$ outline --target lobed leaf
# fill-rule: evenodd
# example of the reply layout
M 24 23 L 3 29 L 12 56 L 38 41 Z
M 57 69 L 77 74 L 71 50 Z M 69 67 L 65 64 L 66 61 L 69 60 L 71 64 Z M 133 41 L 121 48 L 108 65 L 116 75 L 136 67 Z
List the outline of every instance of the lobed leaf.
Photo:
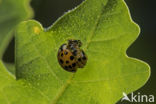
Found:
M 126 55 L 126 50 L 134 41 L 138 36 L 139 32 L 139 28 L 131 19 L 127 6 L 123 0 L 86 0 L 80 5 L 76 8 L 70 11 L 60 18 L 48 29 L 44 29 L 39 23 L 34 20 L 26 21 L 20 24 L 17 29 L 16 34 L 15 42 L 16 42 L 16 74 L 17 81 L 14 81 L 13 84 L 7 85 L 3 88 L 6 92 L 6 96 L 9 102 L 9 103 L 22 104 L 65 104 L 113 104 L 117 102 L 122 96 L 122 92 L 130 93 L 136 90 L 145 84 L 149 77 L 150 69 L 146 63 L 141 61 L 137 59 L 131 58 Z M 57 60 L 57 54 L 58 48 L 69 39 L 77 39 L 81 40 L 83 44 L 83 48 L 88 56 L 88 60 L 87 64 L 84 69 L 80 69 L 75 73 L 71 73 L 66 71 L 61 68 Z M 5 99 L 0 96 L 0 101 Z M 14 94 L 17 96 L 12 96 Z M 3 77 L 1 82 L 3 81 Z
M 2 56 L 4 53 L 4 52 L 8 45 L 10 40 L 12 39 L 14 33 L 13 32 L 17 24 L 18 24 L 22 21 L 27 19 L 28 18 L 32 17 L 32 11 L 29 6 L 29 1 L 31 0 L 15 0 L 17 1 L 11 0 L 0 0 L 0 58 L 2 58 Z

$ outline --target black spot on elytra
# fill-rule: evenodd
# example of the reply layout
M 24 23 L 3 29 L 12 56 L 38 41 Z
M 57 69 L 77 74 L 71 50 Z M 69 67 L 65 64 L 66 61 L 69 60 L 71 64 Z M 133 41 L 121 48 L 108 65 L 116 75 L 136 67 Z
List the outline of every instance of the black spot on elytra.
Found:
M 68 66 L 65 66 L 64 69 L 68 70 Z
M 74 63 L 73 62 L 72 67 L 75 67 L 76 65 L 76 63 Z
M 70 65 L 67 67 L 72 68 L 72 66 Z
M 81 58 L 78 58 L 78 61 L 81 61 Z
M 70 60 L 73 60 L 74 58 L 74 56 L 70 56 Z
M 67 64 L 70 62 L 67 60 L 66 63 Z
M 66 55 L 69 53 L 66 51 L 63 53 Z
M 63 57 L 63 53 L 61 53 L 61 57 Z
M 64 63 L 62 59 L 59 60 L 62 65 Z

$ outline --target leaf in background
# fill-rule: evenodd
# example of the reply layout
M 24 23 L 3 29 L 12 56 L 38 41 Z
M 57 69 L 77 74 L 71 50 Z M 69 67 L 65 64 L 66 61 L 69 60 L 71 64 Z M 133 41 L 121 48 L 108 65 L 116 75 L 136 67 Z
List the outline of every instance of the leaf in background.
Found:
M 13 63 L 4 63 L 6 68 L 7 70 L 8 68 L 8 71 L 14 75 L 15 75 L 15 64 Z
M 139 28 L 131 19 L 129 14 L 128 9 L 123 0 L 87 0 L 80 5 L 80 6 L 73 10 L 67 13 L 56 22 L 52 27 L 45 31 L 42 26 L 38 22 L 34 21 L 29 21 L 21 23 L 18 27 L 15 40 L 16 44 L 16 68 L 17 85 L 13 87 L 13 85 L 5 86 L 7 94 L 5 95 L 10 103 L 22 104 L 26 104 L 25 99 L 26 97 L 21 96 L 27 96 L 28 92 L 32 97 L 32 98 L 27 99 L 27 102 L 32 102 L 28 104 L 38 104 L 38 101 L 43 104 L 113 104 L 119 100 L 122 96 L 122 92 L 129 93 L 134 91 L 144 85 L 147 80 L 148 80 L 150 71 L 149 67 L 146 63 L 133 58 L 131 58 L 126 55 L 126 51 L 129 46 L 137 37 L 139 33 Z M 62 69 L 57 61 L 57 52 L 59 47 L 69 39 L 80 39 L 83 44 L 83 48 L 88 56 L 88 62 L 84 69 L 80 69 L 75 73 L 71 73 L 66 71 Z M 11 96 L 15 94 L 19 96 Z M 15 87 L 18 85 L 19 89 Z M 20 84 L 23 82 L 25 84 Z
M 0 0 L 0 58 L 2 58 L 2 56 L 13 35 L 13 31 L 17 24 L 22 21 L 27 19 L 28 18 L 32 17 L 32 11 L 29 6 L 29 4 L 30 0 L 14 0 L 16 1 L 12 0 Z

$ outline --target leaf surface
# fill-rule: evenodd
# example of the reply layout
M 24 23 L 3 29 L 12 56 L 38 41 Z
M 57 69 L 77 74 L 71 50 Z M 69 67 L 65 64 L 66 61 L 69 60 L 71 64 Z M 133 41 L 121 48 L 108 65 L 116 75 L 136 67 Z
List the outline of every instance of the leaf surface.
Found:
M 32 20 L 21 23 L 17 28 L 15 41 L 16 43 L 16 75 L 17 81 L 15 81 L 16 85 L 15 87 L 5 87 L 5 89 L 9 89 L 6 95 L 11 104 L 15 102 L 18 104 L 29 104 L 24 102 L 29 93 L 32 97 L 28 98 L 27 101 L 34 104 L 42 103 L 43 104 L 113 104 L 117 102 L 122 96 L 122 92 L 128 93 L 132 92 L 136 90 L 145 84 L 149 77 L 150 72 L 149 67 L 146 63 L 136 59 L 128 57 L 126 54 L 127 49 L 134 41 L 138 36 L 139 32 L 139 28 L 131 19 L 128 9 L 123 0 L 86 0 L 80 5 L 76 8 L 70 11 L 56 21 L 49 29 L 45 29 L 36 21 Z M 87 65 L 83 69 L 79 69 L 76 73 L 71 73 L 66 71 L 61 68 L 57 60 L 57 52 L 59 48 L 62 44 L 67 42 L 68 39 L 78 39 L 82 41 L 84 50 L 88 56 L 88 60 Z M 13 92 L 19 97 L 14 96 L 10 98 Z M 16 88 L 17 84 L 19 87 Z

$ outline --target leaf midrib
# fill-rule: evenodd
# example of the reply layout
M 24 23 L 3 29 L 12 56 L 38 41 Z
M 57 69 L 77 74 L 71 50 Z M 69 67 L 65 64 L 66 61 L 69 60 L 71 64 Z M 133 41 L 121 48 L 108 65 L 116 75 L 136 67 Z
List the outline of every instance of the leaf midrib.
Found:
M 57 102 L 63 94 L 65 91 L 69 86 L 71 84 L 75 74 L 74 72 L 69 79 L 67 81 L 60 89 L 60 91 L 57 95 L 53 100 L 51 104 L 56 104 Z M 88 41 L 87 40 L 86 50 L 89 46 L 89 44 L 90 44 L 94 34 L 100 21 L 100 19 L 102 15 L 103 11 L 102 13 L 102 9 L 105 7 L 103 6 L 102 5 L 101 11 L 98 17 L 97 18 L 97 19 L 94 26 L 93 25 L 93 29 L 91 33 L 90 32 L 90 37 Z M 106 4 L 107 6 L 108 1 Z
M 86 48 L 87 50 L 89 46 L 94 35 L 100 21 L 100 19 L 103 13 L 102 10 L 104 8 L 103 5 L 99 15 L 98 16 L 94 26 L 93 25 L 93 29 L 91 33 L 90 32 L 90 37 L 87 42 Z M 106 4 L 107 6 L 107 3 Z
M 64 85 L 60 88 L 59 92 L 54 99 L 53 99 L 51 104 L 56 104 L 57 102 L 63 94 L 65 91 L 69 86 L 72 82 L 72 80 L 74 77 L 75 73 L 73 73 Z

